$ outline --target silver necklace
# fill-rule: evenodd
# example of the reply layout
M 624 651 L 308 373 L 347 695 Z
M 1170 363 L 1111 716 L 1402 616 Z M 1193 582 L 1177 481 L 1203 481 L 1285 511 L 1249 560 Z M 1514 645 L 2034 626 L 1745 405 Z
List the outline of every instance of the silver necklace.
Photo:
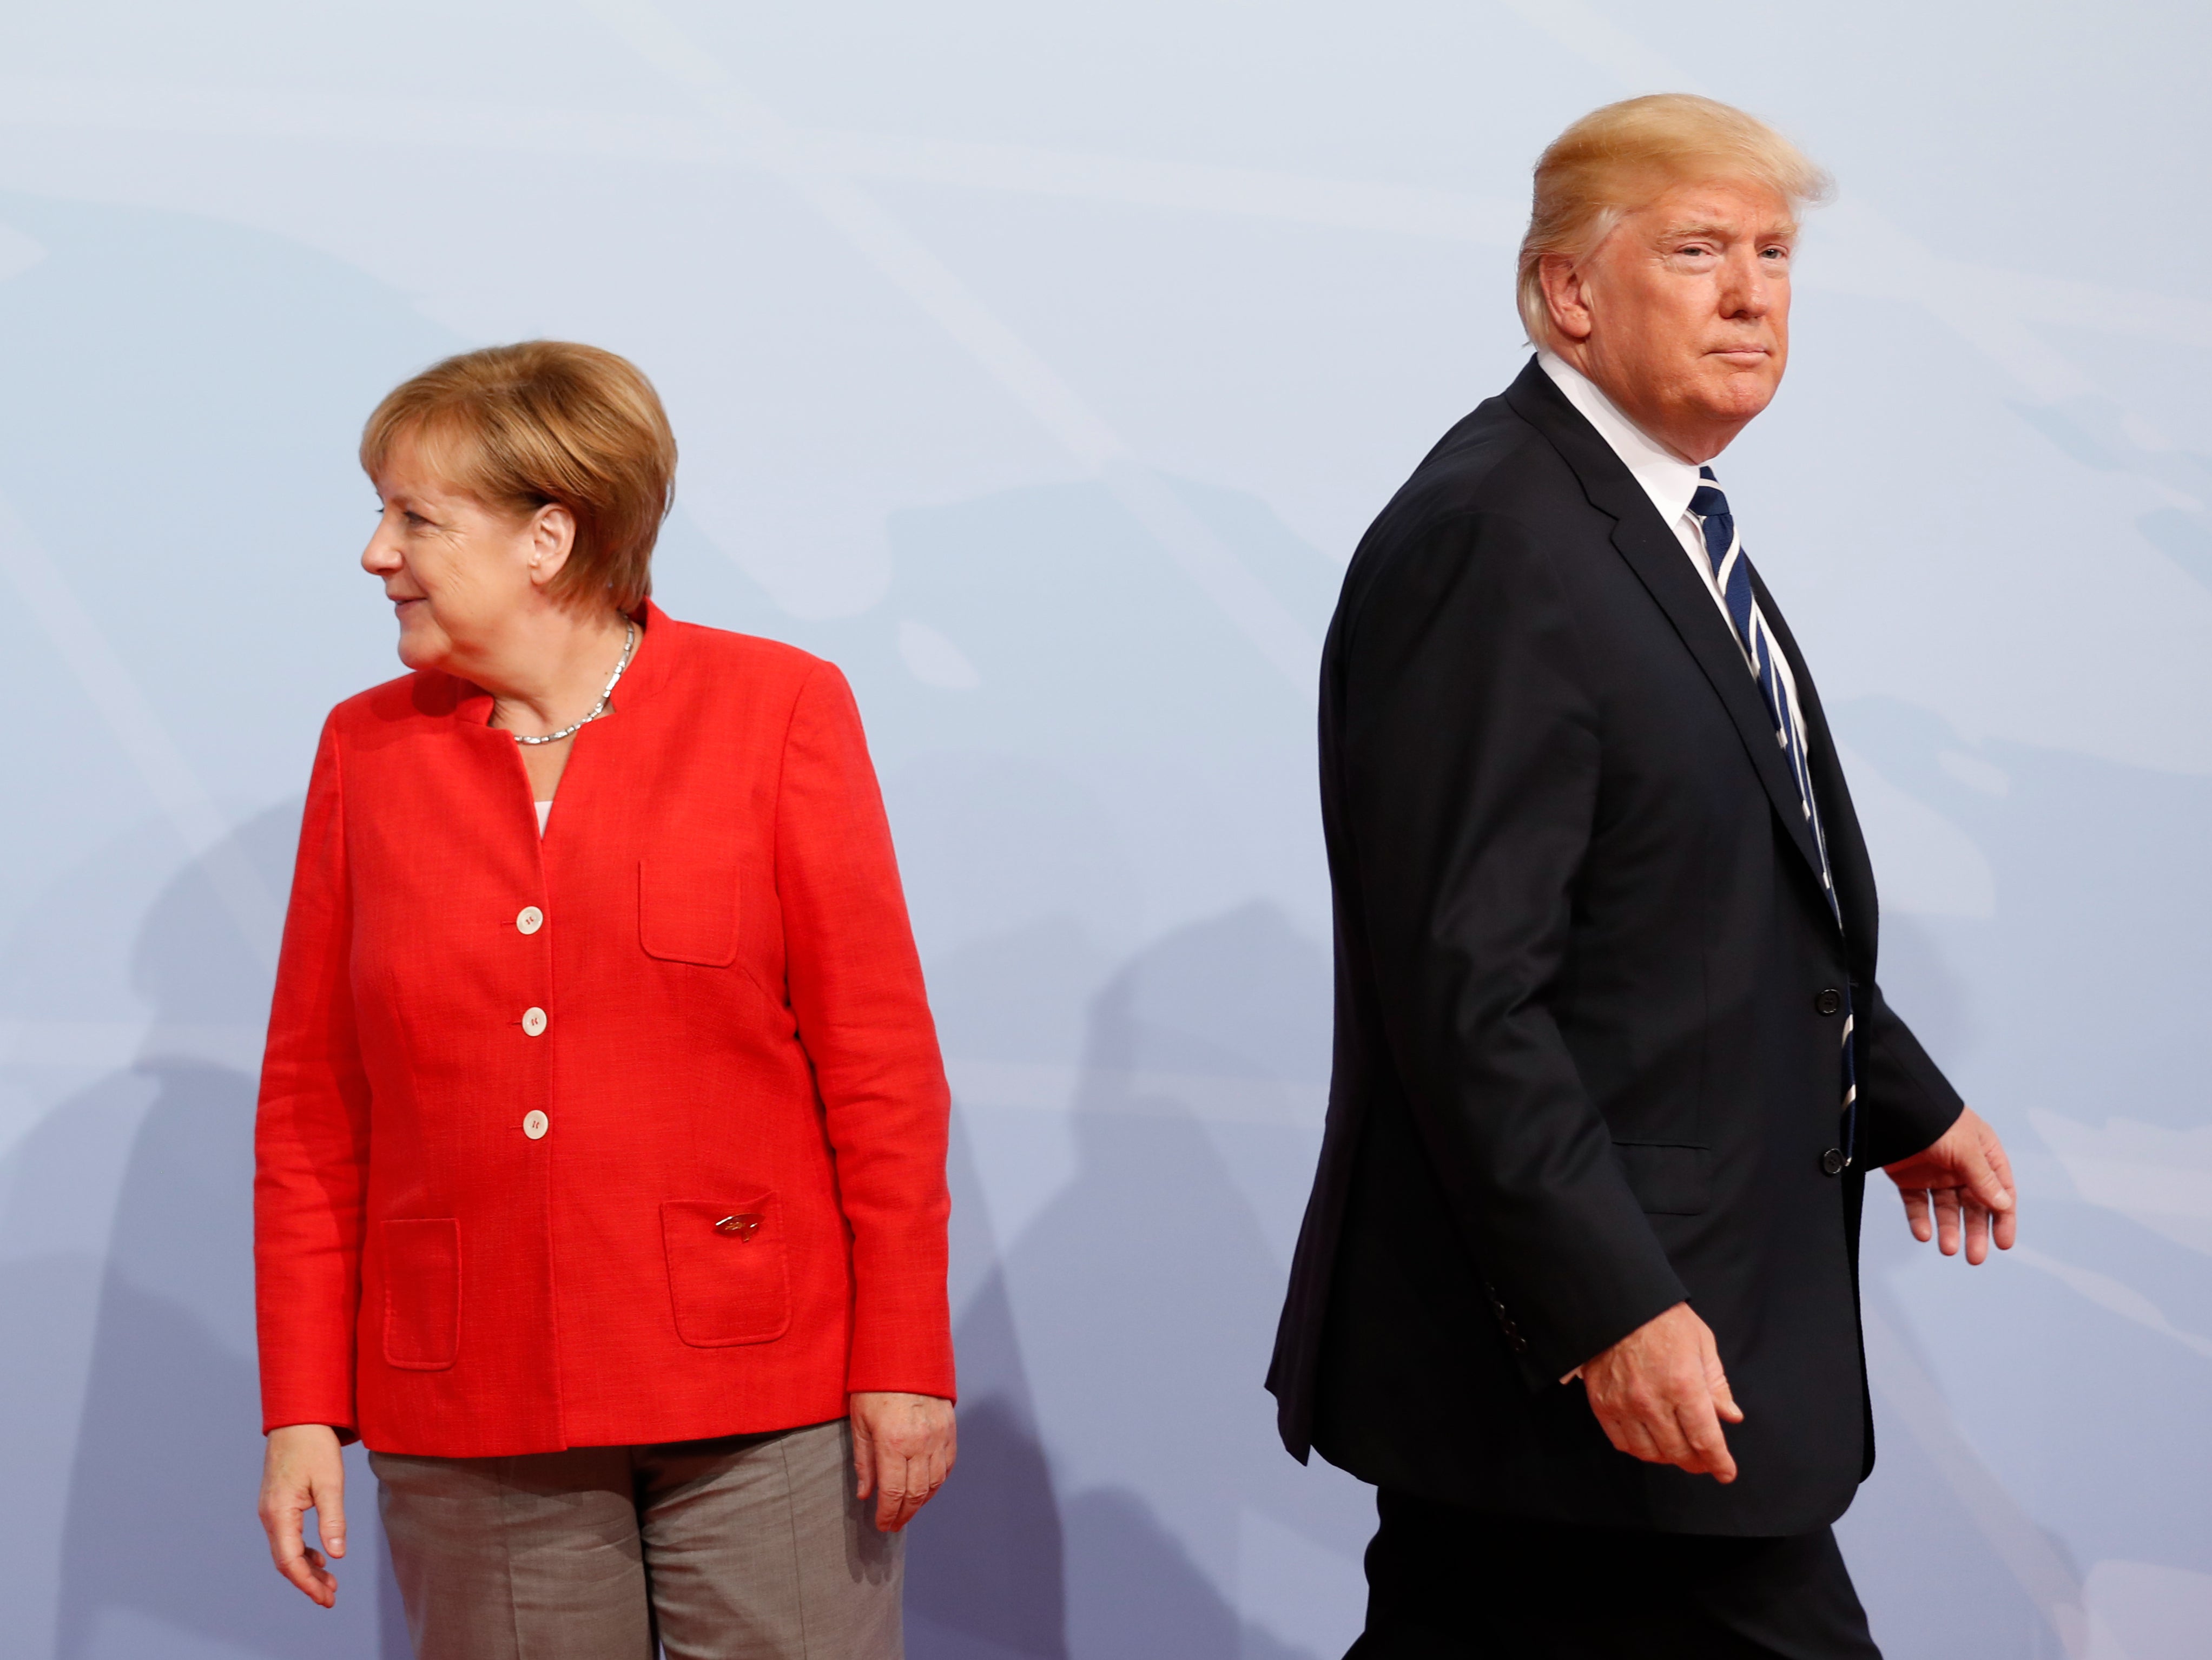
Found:
M 624 649 L 598 702 L 589 713 L 574 723 L 556 732 L 537 736 L 514 735 L 519 744 L 532 745 L 549 744 L 570 738 L 584 726 L 601 717 L 606 709 L 612 693 L 632 658 L 636 634 L 635 622 L 626 618 L 627 630 Z

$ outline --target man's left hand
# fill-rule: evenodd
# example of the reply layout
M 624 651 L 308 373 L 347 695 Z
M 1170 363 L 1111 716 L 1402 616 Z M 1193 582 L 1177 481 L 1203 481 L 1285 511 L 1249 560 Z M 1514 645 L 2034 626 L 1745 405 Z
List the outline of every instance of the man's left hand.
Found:
M 1967 1262 L 1977 1265 L 1986 1260 L 1992 1238 L 1999 1250 L 2010 1250 L 2016 1237 L 2016 1189 L 2009 1164 L 1997 1135 L 1971 1108 L 1965 1108 L 1949 1130 L 1930 1147 L 1884 1168 L 1899 1189 L 1913 1235 L 1923 1243 L 1934 1237 L 1944 1256 L 1959 1254 L 1962 1235 Z

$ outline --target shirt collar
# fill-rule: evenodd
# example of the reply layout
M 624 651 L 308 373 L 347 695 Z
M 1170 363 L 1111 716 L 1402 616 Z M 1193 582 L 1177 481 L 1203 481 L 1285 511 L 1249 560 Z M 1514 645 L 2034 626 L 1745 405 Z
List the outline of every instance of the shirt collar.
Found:
M 1595 383 L 1556 353 L 1546 349 L 1539 352 L 1538 362 L 1576 409 L 1589 421 L 1630 471 L 1670 528 L 1682 518 L 1701 482 L 1698 467 L 1678 458 L 1650 438 L 1631 421 Z

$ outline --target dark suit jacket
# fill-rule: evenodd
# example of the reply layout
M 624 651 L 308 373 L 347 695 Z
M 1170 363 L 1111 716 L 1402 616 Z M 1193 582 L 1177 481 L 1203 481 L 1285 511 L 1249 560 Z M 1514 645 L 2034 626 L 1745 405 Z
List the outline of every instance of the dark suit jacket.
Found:
M 1269 1376 L 1286 1445 L 1303 1459 L 1310 1445 L 1364 1481 L 1497 1511 L 1678 1532 L 1773 1535 L 1813 1529 L 1843 1512 L 1874 1456 L 1857 1316 L 1856 1238 L 1865 1171 L 1927 1146 L 1955 1119 L 1961 1102 L 1878 989 L 1875 887 L 1814 682 L 1769 593 L 1758 594 L 1796 677 L 1844 922 L 1831 917 L 1796 787 L 1732 633 L 1675 536 L 1609 447 L 1534 363 L 1451 430 L 1375 521 L 1352 560 L 1324 651 L 1320 721 L 1323 813 L 1334 893 L 1337 1037 L 1327 1131 Z M 1732 1487 L 1614 1452 L 1568 1371 L 1685 1298 L 1711 1327 L 1746 1423 L 1728 1432 L 1741 1471 Z M 1855 1168 L 1832 1177 L 1821 1157 L 1842 1140 L 1838 996 L 1848 982 L 1856 1006 L 1860 1108 Z

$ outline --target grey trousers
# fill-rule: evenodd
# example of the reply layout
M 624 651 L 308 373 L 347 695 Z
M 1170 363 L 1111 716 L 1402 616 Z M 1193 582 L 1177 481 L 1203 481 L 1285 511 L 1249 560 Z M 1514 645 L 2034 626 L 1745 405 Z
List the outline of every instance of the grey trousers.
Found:
M 900 1660 L 903 1537 L 875 1529 L 872 1501 L 857 1501 L 847 1421 L 767 1435 L 474 1460 L 371 1453 L 384 1526 L 417 1660 L 654 1660 L 657 1643 L 670 1660 Z

